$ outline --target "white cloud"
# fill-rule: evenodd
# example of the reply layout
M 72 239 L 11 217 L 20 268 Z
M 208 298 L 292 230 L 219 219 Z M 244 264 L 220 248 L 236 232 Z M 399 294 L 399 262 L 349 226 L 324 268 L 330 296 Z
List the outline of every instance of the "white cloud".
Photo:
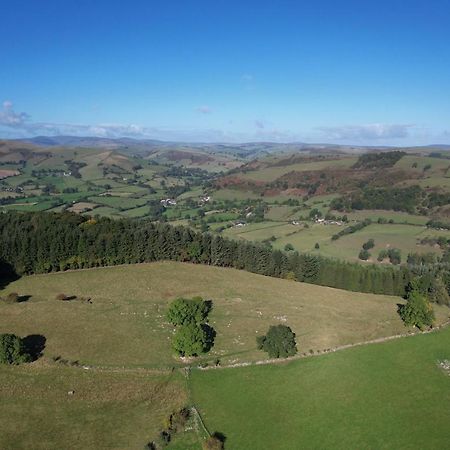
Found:
M 196 108 L 196 111 L 202 114 L 211 114 L 212 112 L 212 108 L 207 105 L 203 105 Z
M 136 124 L 101 123 L 97 124 L 79 124 L 44 122 L 34 122 L 26 112 L 16 112 L 12 101 L 4 101 L 0 110 L 0 137 L 22 138 L 43 135 L 51 136 L 58 135 L 91 136 L 110 138 L 128 137 L 138 139 L 156 139 L 170 141 L 201 142 L 236 142 L 262 141 L 285 142 L 324 142 L 361 145 L 413 145 L 448 142 L 450 137 L 450 131 L 432 132 L 419 126 L 410 124 L 374 124 L 325 127 L 317 127 L 311 130 L 292 130 L 278 128 L 268 121 L 259 119 L 243 123 L 233 120 L 224 123 L 224 129 L 214 128 L 208 129 L 160 127 L 144 126 Z M 212 112 L 209 106 L 204 105 L 196 109 L 199 113 L 208 114 Z
M 27 113 L 22 112 L 17 114 L 14 110 L 13 103 L 7 100 L 3 102 L 3 109 L 0 113 L 0 125 L 3 125 L 11 127 L 19 127 L 23 126 L 30 117 Z
M 331 127 L 318 127 L 317 130 L 322 134 L 324 138 L 340 141 L 340 140 L 361 142 L 395 139 L 400 139 L 409 137 L 411 129 L 415 127 L 415 125 L 409 124 L 386 124 L 377 123 L 373 124 L 339 126 Z

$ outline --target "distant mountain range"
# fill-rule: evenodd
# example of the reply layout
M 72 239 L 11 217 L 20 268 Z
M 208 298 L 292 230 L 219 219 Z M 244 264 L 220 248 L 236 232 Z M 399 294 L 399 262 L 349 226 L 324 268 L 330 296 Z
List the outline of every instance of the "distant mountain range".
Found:
M 188 151 L 199 151 L 211 153 L 219 152 L 246 158 L 255 158 L 260 156 L 281 153 L 294 153 L 298 152 L 309 153 L 334 153 L 357 154 L 376 151 L 387 151 L 395 149 L 401 149 L 408 152 L 415 152 L 450 151 L 450 145 L 440 144 L 424 146 L 410 147 L 366 146 L 329 144 L 320 143 L 316 144 L 300 143 L 253 142 L 243 143 L 198 143 L 172 142 L 147 139 L 87 137 L 67 136 L 38 136 L 33 138 L 16 140 L 42 147 L 67 147 L 100 148 L 115 150 L 126 153 L 145 154 L 166 149 Z

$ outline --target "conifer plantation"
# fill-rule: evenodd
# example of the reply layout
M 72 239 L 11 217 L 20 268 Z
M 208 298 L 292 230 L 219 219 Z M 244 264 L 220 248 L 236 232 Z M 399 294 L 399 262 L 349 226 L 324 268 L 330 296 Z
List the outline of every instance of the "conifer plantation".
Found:
M 0 258 L 12 267 L 17 274 L 46 273 L 56 271 L 165 260 L 171 260 L 235 268 L 273 277 L 288 278 L 310 283 L 355 291 L 393 295 L 403 295 L 411 276 L 407 269 L 386 268 L 373 265 L 366 266 L 295 252 L 286 253 L 256 244 L 229 240 L 216 235 L 197 232 L 185 227 L 174 227 L 170 225 L 143 220 L 98 218 L 85 217 L 71 213 L 27 213 L 10 212 L 0 215 L 0 234 L 2 241 Z

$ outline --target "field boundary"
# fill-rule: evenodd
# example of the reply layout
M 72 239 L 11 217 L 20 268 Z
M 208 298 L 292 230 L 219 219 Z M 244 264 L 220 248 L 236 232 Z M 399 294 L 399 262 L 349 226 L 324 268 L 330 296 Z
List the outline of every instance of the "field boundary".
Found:
M 423 335 L 433 333 L 442 330 L 450 325 L 450 319 L 447 321 L 428 330 L 422 331 L 412 331 L 405 333 L 368 340 L 339 346 L 312 353 L 302 353 L 288 358 L 268 359 L 220 365 L 209 366 L 205 367 L 199 366 L 190 366 L 188 365 L 179 367 L 163 368 L 127 367 L 123 366 L 109 367 L 84 364 L 65 366 L 80 370 L 91 371 L 124 373 L 128 372 L 130 373 L 155 374 L 153 375 L 170 374 L 177 370 L 181 370 L 189 382 L 190 370 L 195 369 L 203 371 L 210 370 L 216 370 L 265 365 L 273 365 L 287 363 L 297 360 L 320 356 L 356 347 L 387 342 L 397 339 Z M 58 367 L 58 364 L 49 364 L 49 366 Z M 205 427 L 207 433 L 209 433 Z
M 210 366 L 206 367 L 197 367 L 198 370 L 216 370 L 241 367 L 245 367 L 263 365 L 270 365 L 286 363 L 296 360 L 319 356 L 356 347 L 386 342 L 397 339 L 433 333 L 438 331 L 450 325 L 450 319 L 442 324 L 425 331 L 417 331 L 389 336 L 366 341 L 362 341 L 357 343 L 347 344 L 320 351 L 313 353 L 303 353 L 287 358 L 269 359 L 250 362 L 246 362 L 223 365 Z

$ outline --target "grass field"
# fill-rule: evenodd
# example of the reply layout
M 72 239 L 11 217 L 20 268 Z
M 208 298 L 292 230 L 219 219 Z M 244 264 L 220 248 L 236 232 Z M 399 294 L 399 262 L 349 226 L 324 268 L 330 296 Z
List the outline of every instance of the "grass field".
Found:
M 2 417 L 0 428 L 0 449 L 25 449 L 48 450 L 73 449 L 93 450 L 102 449 L 141 449 L 156 436 L 162 427 L 163 420 L 174 410 L 184 406 L 187 400 L 185 382 L 180 374 L 157 374 L 133 372 L 113 372 L 86 370 L 78 368 L 44 365 L 39 360 L 33 364 L 16 367 L 0 367 L 0 413 Z M 68 391 L 74 391 L 74 395 L 69 395 Z
M 274 366 L 256 366 L 245 368 L 203 371 L 194 371 L 191 376 L 192 397 L 200 411 L 209 430 L 225 434 L 227 447 L 234 450 L 351 449 L 417 449 L 438 450 L 447 448 L 450 441 L 449 415 L 450 391 L 450 377 L 436 365 L 439 360 L 450 359 L 450 328 L 440 332 L 366 346 Z
M 419 245 L 419 241 L 424 238 L 438 235 L 434 231 L 424 227 L 396 224 L 388 224 L 384 225 L 372 224 L 355 233 L 344 236 L 339 239 L 321 247 L 321 251 L 328 256 L 357 260 L 359 251 L 363 243 L 372 237 L 375 241 L 375 247 L 370 250 L 374 262 L 380 250 L 388 248 L 397 248 L 401 250 L 402 258 L 402 262 L 406 261 L 406 258 L 409 252 L 424 253 L 436 253 L 440 255 L 442 253 L 441 249 L 428 245 Z M 450 232 L 446 234 L 450 237 Z
M 415 225 L 425 225 L 429 221 L 429 217 L 425 216 L 409 214 L 405 212 L 401 212 L 381 210 L 361 210 L 359 211 L 354 211 L 346 214 L 349 220 L 356 220 L 361 221 L 368 218 L 375 222 L 380 218 L 386 219 L 387 221 L 392 220 L 396 223 L 403 223 Z M 336 211 L 332 211 L 332 213 L 338 216 L 343 214 Z
M 450 165 L 450 160 L 443 158 L 438 158 L 423 156 L 418 156 L 408 155 L 403 157 L 395 164 L 395 168 L 413 171 L 426 177 L 436 176 L 441 176 L 445 174 Z M 427 170 L 423 171 L 426 166 L 432 166 Z M 413 164 L 417 164 L 416 168 L 411 167 Z
M 267 277 L 230 269 L 170 262 L 161 262 L 24 277 L 8 285 L 4 293 L 13 292 L 32 296 L 26 303 L 8 304 L 0 303 L 0 329 L 20 335 L 41 334 L 47 338 L 45 354 L 48 358 L 56 356 L 92 365 L 158 368 L 183 365 L 171 350 L 172 327 L 165 321 L 165 312 L 170 301 L 179 296 L 191 297 L 197 295 L 212 300 L 214 305 L 209 321 L 217 332 L 215 346 L 206 359 L 211 360 L 219 357 L 223 363 L 264 359 L 265 355 L 256 349 L 255 336 L 266 331 L 271 324 L 288 323 L 297 334 L 302 350 L 322 350 L 336 346 L 399 333 L 405 329 L 397 313 L 397 304 L 401 299 L 394 297 L 357 293 Z M 71 295 L 92 297 L 93 305 L 75 300 L 63 302 L 54 299 L 60 292 Z M 439 322 L 448 317 L 448 309 L 436 309 Z
M 260 195 L 251 191 L 244 191 L 244 190 L 224 188 L 225 189 L 221 189 L 214 191 L 213 195 L 214 199 L 219 200 L 239 200 L 256 199 L 260 199 L 261 197 Z
M 349 168 L 356 162 L 356 158 L 342 158 L 340 159 L 321 161 L 308 161 L 292 164 L 285 166 L 273 166 L 251 171 L 239 176 L 242 178 L 257 181 L 271 182 L 285 174 L 294 171 L 312 171 L 333 168 Z
M 450 237 L 450 231 L 433 230 L 414 222 L 419 222 L 420 216 L 388 214 L 384 217 L 389 218 L 395 217 L 400 222 L 408 219 L 411 224 L 398 223 L 390 224 L 380 224 L 374 223 L 354 233 L 342 237 L 337 240 L 331 240 L 332 236 L 350 225 L 328 225 L 309 223 L 308 229 L 301 225 L 293 225 L 287 222 L 277 221 L 268 221 L 249 224 L 243 227 L 235 227 L 229 228 L 223 232 L 224 236 L 235 239 L 242 239 L 259 242 L 273 237 L 277 239 L 272 242 L 273 248 L 282 249 L 288 244 L 292 244 L 295 249 L 302 252 L 312 252 L 334 258 L 344 259 L 349 261 L 358 262 L 358 255 L 363 243 L 372 238 L 375 242 L 375 247 L 370 250 L 372 257 L 369 261 L 377 263 L 376 259 L 380 250 L 388 248 L 397 248 L 401 250 L 402 259 L 405 263 L 408 253 L 434 253 L 438 255 L 442 255 L 442 250 L 438 246 L 421 245 L 420 241 L 425 238 L 436 238 L 440 236 Z M 283 207 L 277 207 L 271 217 L 275 218 L 274 214 L 281 217 L 282 211 L 289 211 Z M 355 219 L 362 219 L 365 213 L 361 211 L 361 215 L 355 214 Z M 321 246 L 319 250 L 314 249 L 316 242 Z
M 17 304 L 0 303 L 0 331 L 26 336 L 34 334 L 45 336 L 43 356 L 34 363 L 13 367 L 0 367 L 0 448 L 64 449 L 141 448 L 161 431 L 163 419 L 174 410 L 193 402 L 199 407 L 209 430 L 226 434 L 226 449 L 319 448 L 328 448 L 337 443 L 343 448 L 384 448 L 371 428 L 379 429 L 388 420 L 378 411 L 386 398 L 392 398 L 391 408 L 399 401 L 400 408 L 427 404 L 426 420 L 419 425 L 423 428 L 432 421 L 439 431 L 446 410 L 436 399 L 437 384 L 431 369 L 419 359 L 426 354 L 428 359 L 437 357 L 428 347 L 415 351 L 397 350 L 391 355 L 389 344 L 359 348 L 276 366 L 254 366 L 247 369 L 226 369 L 192 373 L 190 391 L 182 374 L 170 368 L 186 365 L 171 350 L 172 327 L 164 319 L 168 303 L 175 297 L 200 295 L 214 302 L 209 322 L 217 332 L 215 345 L 204 361 L 220 358 L 222 364 L 264 360 L 267 356 L 256 349 L 255 338 L 273 324 L 286 323 L 295 331 L 300 352 L 321 351 L 338 346 L 406 332 L 396 312 L 401 298 L 357 293 L 266 277 L 238 270 L 171 262 L 158 262 L 24 277 L 8 285 L 1 293 L 16 292 L 29 298 Z M 191 432 L 176 436 L 168 450 L 200 450 L 199 435 Z M 432 383 L 415 399 L 397 386 L 400 375 L 411 390 L 425 377 Z M 68 295 L 92 297 L 92 304 L 78 300 L 58 301 L 54 296 L 62 292 Z M 449 308 L 435 308 L 438 324 L 449 318 Z M 80 364 L 74 368 L 54 361 L 56 356 Z M 402 411 L 396 425 L 412 415 Z M 390 430 L 386 438 L 402 443 Z M 435 433 L 430 438 L 441 444 L 441 435 Z M 448 334 L 442 347 L 448 352 Z M 331 415 L 337 411 L 340 420 L 334 421 Z M 318 432 L 323 425 L 331 434 Z M 442 351 L 438 358 L 446 359 L 449 355 Z M 430 340 L 445 333 L 423 337 Z M 368 401 L 371 409 L 368 414 L 364 408 Z M 379 351 L 367 356 L 364 351 Z M 405 343 L 423 341 L 408 339 Z

